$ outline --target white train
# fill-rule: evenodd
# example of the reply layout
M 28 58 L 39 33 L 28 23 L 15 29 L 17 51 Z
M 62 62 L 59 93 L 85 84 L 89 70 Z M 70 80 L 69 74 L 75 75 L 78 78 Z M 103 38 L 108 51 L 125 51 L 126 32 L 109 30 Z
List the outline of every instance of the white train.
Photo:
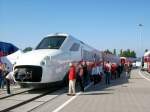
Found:
M 87 45 L 81 41 L 76 39 L 70 35 L 69 34 L 61 33 L 57 33 L 48 36 L 43 39 L 38 45 L 35 50 L 26 53 L 20 56 L 15 65 L 14 70 L 17 71 L 14 76 L 15 76 L 16 81 L 23 83 L 41 84 L 42 83 L 54 83 L 59 82 L 64 80 L 69 69 L 68 63 L 71 62 L 78 62 L 82 60 L 89 61 L 98 61 L 102 60 L 102 56 L 100 52 L 97 50 Z

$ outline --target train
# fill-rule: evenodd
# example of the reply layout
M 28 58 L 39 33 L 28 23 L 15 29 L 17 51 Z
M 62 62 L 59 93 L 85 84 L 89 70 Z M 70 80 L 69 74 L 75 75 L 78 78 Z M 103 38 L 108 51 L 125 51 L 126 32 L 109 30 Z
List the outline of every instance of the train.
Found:
M 148 71 L 150 74 L 150 51 L 146 51 L 148 52 L 145 52 L 143 57 L 142 58 L 142 70 Z
M 114 56 L 111 58 L 105 54 L 94 48 L 77 39 L 71 35 L 66 33 L 55 33 L 49 35 L 42 39 L 35 49 L 29 52 L 22 54 L 16 62 L 16 63 L 14 67 L 15 74 L 14 75 L 16 81 L 23 84 L 30 84 L 34 85 L 41 84 L 53 84 L 61 82 L 63 82 L 66 78 L 69 68 L 69 64 L 70 62 L 77 63 L 82 61 L 91 62 L 100 62 L 104 59 L 108 61 L 119 62 L 119 58 L 114 58 Z

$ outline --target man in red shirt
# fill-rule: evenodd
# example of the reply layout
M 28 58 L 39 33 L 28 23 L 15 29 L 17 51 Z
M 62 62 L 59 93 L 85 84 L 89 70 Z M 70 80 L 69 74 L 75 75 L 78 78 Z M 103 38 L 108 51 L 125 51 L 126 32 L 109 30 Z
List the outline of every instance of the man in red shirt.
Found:
M 68 77 L 69 75 L 69 91 L 68 95 L 73 95 L 71 96 L 75 95 L 75 89 L 76 75 L 76 70 L 75 66 L 71 63 L 69 63 L 69 67 L 70 66 Z

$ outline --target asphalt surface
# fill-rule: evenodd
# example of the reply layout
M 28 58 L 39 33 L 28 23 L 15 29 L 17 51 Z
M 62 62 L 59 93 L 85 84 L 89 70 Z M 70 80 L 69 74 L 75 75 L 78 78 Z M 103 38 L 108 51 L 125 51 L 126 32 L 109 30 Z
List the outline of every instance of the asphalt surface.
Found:
M 111 80 L 111 84 L 110 85 L 106 85 L 104 81 L 101 82 L 96 85 L 92 85 L 84 92 L 80 92 L 78 90 L 76 96 L 67 96 L 66 94 L 68 90 L 67 91 L 68 88 L 63 89 L 44 96 L 42 97 L 15 109 L 11 110 L 11 112 L 63 112 L 150 112 L 150 77 L 147 75 L 150 75 L 143 72 L 142 73 L 137 69 L 133 70 L 132 71 L 130 77 L 130 78 L 124 74 L 122 74 L 121 78 L 115 80 Z M 14 103 L 15 103 L 13 99 L 7 99 L 7 101 Z M 16 103 L 22 100 L 21 98 L 16 98 L 20 100 L 15 99 Z M 29 94 L 22 99 L 26 99 L 25 97 L 28 97 L 34 95 L 34 94 L 31 95 Z M 6 104 L 2 107 L 0 107 L 0 108 L 4 108 Z M 2 99 L 0 102 L 2 106 Z

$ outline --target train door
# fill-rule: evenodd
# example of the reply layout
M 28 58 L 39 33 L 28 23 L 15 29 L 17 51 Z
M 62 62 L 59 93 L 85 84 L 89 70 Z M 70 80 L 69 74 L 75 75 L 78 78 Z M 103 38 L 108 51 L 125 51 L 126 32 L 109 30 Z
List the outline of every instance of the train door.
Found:
M 147 51 L 144 55 L 144 65 L 143 70 L 145 70 L 149 72 L 150 72 L 150 51 Z
M 148 66 L 147 70 L 150 74 L 150 58 L 149 56 L 147 62 L 148 60 L 147 64 L 148 62 Z
M 144 65 L 143 69 L 149 72 L 150 72 L 150 57 L 146 56 L 145 58 L 144 56 Z
M 148 70 L 148 61 L 146 56 L 144 59 L 144 70 Z

